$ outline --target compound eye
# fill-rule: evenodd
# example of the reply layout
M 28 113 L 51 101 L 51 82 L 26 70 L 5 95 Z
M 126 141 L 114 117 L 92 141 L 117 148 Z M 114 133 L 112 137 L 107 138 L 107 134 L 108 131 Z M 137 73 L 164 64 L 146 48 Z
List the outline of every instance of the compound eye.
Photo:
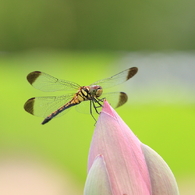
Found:
M 96 92 L 96 96 L 99 97 L 101 96 L 103 91 L 101 87 L 98 87 Z

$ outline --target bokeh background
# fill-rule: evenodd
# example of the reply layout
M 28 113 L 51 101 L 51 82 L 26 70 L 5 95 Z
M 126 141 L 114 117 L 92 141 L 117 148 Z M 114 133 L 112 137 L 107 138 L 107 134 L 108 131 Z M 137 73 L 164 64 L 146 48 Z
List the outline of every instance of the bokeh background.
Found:
M 45 125 L 41 125 L 42 119 L 30 115 L 24 111 L 23 106 L 26 100 L 35 96 L 55 95 L 53 93 L 45 93 L 37 90 L 30 86 L 26 79 L 26 75 L 32 71 L 39 70 L 60 78 L 76 82 L 82 85 L 87 85 L 96 81 L 113 75 L 134 65 L 139 68 L 138 74 L 129 81 L 112 89 L 114 91 L 125 91 L 129 97 L 128 103 L 117 110 L 119 114 L 143 143 L 147 144 L 160 154 L 172 169 L 178 183 L 181 194 L 194 195 L 195 169 L 195 87 L 195 14 L 194 10 L 195 0 L 163 1 L 120 1 L 112 0 L 96 1 L 60 0 L 8 1 L 2 0 L 0 8 L 0 78 L 1 90 L 0 101 L 0 190 L 2 195 L 15 194 L 52 194 L 82 194 L 82 192 L 87 174 L 87 158 L 91 139 L 94 129 L 94 121 L 90 115 L 79 113 L 73 108 L 64 116 L 53 120 Z

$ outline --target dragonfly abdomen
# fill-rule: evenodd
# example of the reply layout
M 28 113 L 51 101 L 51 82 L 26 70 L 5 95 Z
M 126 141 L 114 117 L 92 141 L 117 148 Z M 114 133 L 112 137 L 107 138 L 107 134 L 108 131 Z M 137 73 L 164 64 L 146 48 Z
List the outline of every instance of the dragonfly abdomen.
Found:
M 41 123 L 44 124 L 48 122 L 54 117 L 61 113 L 63 111 L 73 106 L 77 105 L 83 101 L 88 100 L 89 100 L 90 97 L 87 91 L 83 89 L 84 88 L 86 87 L 84 87 L 82 88 L 75 94 L 75 95 L 73 99 L 55 111 L 45 118 L 43 122 Z
M 47 123 L 48 122 L 54 117 L 61 113 L 63 111 L 67 109 L 80 103 L 81 102 L 75 102 L 74 99 L 74 98 L 66 104 L 61 107 L 57 110 L 52 113 L 48 116 L 46 117 L 42 123 L 43 124 Z

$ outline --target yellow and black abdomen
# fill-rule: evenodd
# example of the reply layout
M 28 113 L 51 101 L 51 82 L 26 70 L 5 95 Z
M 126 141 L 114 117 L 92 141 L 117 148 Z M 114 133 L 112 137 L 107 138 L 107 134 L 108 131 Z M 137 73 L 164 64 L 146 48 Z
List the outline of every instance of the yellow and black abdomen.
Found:
M 45 118 L 45 120 L 41 123 L 43 124 L 47 123 L 49 121 L 54 117 L 61 113 L 63 111 L 73 106 L 77 105 L 83 101 L 90 100 L 91 100 L 89 91 L 88 91 L 87 87 L 81 87 L 80 89 L 68 103 L 67 103 Z

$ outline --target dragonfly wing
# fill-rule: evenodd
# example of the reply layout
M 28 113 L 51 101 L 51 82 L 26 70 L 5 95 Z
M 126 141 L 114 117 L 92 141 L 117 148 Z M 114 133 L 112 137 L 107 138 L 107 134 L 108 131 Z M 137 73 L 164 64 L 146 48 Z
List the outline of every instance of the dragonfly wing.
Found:
M 24 109 L 29 113 L 36 116 L 45 118 L 46 117 L 52 113 L 57 110 L 68 102 L 73 98 L 74 94 L 66 94 L 68 95 L 56 96 L 39 97 L 35 97 L 28 100 L 27 101 L 24 106 Z M 66 113 L 69 109 L 67 109 L 65 110 L 56 116 L 60 116 Z
M 81 102 L 77 107 L 76 105 L 76 110 L 81 113 L 88 114 L 90 113 L 90 101 L 85 101 Z
M 127 94 L 123 92 L 112 92 L 110 93 L 105 93 L 100 97 L 103 97 L 103 99 L 106 99 L 113 108 L 117 108 L 121 106 L 127 102 L 128 98 Z
M 50 92 L 64 90 L 72 90 L 79 89 L 80 86 L 77 84 L 73 82 L 59 79 L 56 78 L 43 72 L 37 71 L 33 71 L 35 72 L 32 72 L 27 75 L 27 79 L 30 84 L 37 89 L 42 90 L 40 91 Z
M 104 88 L 108 88 L 122 83 L 130 79 L 131 78 L 137 73 L 138 69 L 137 67 L 134 67 L 130 68 L 119 73 L 109 78 L 103 79 L 96 82 L 91 85 L 100 85 L 104 90 Z

